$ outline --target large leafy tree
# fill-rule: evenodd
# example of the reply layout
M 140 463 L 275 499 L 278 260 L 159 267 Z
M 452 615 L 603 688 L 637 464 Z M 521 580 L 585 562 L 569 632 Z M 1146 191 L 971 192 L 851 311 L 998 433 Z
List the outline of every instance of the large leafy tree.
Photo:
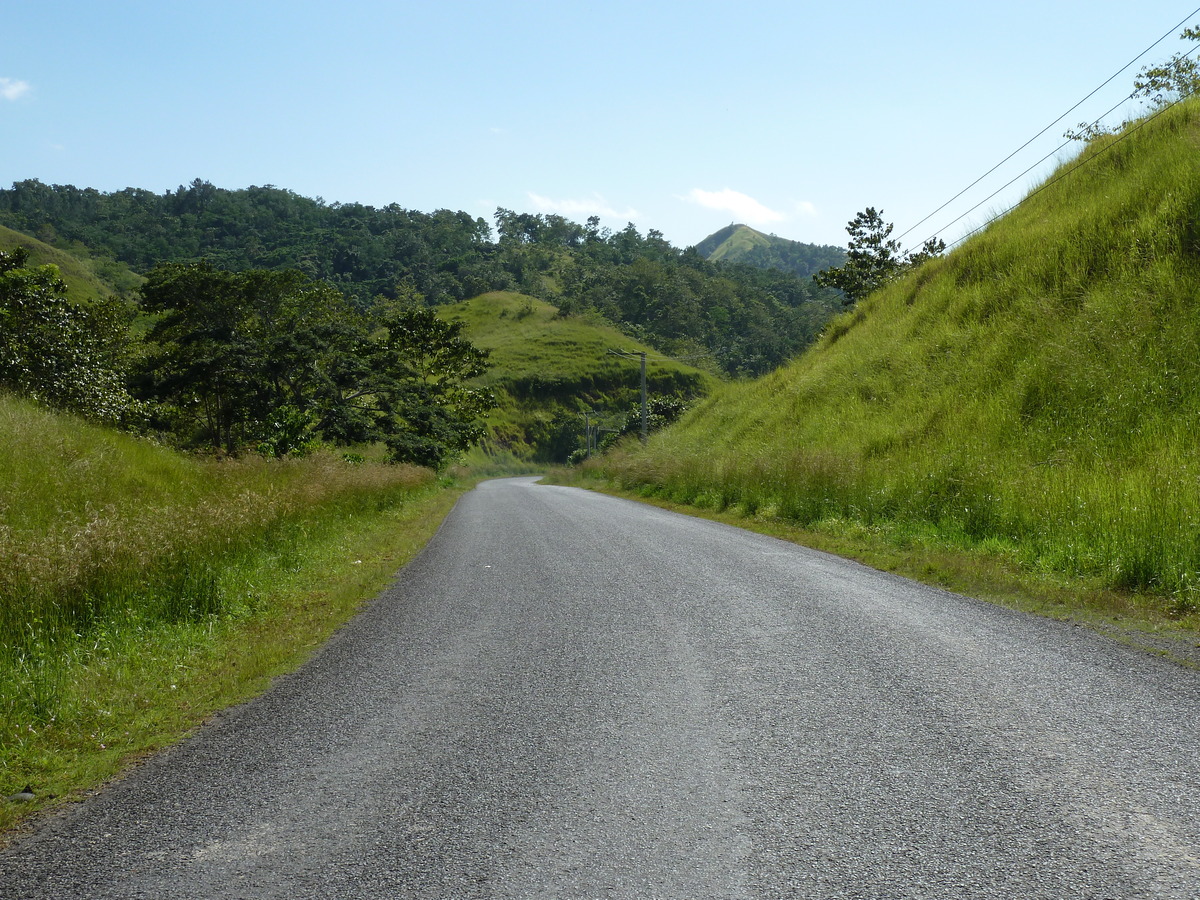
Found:
M 235 276 L 204 263 L 192 266 L 168 265 L 153 270 L 142 290 L 143 309 L 160 317 L 148 336 L 150 351 L 142 363 L 136 385 L 143 398 L 158 403 L 160 422 L 190 445 L 206 443 L 234 454 L 251 434 L 249 397 L 262 373 L 251 356 L 245 310 Z
M 128 311 L 120 302 L 110 298 L 83 305 L 72 303 L 66 296 L 67 288 L 54 265 L 28 266 L 28 252 L 20 246 L 9 252 L 0 251 L 0 387 L 108 424 L 125 423 L 137 410 L 124 384 L 124 353 L 127 337 Z
M 394 459 L 437 468 L 447 458 L 466 449 L 484 434 L 482 416 L 496 404 L 490 391 L 472 386 L 471 381 L 487 371 L 486 354 L 461 336 L 462 322 L 447 322 L 437 317 L 433 310 L 415 302 L 382 303 L 373 311 L 377 328 L 371 339 L 369 357 L 374 374 L 367 382 L 371 390 L 363 395 L 382 439 L 386 443 Z
M 147 398 L 157 402 L 164 425 L 188 442 L 235 454 L 251 446 L 274 456 L 302 452 L 318 441 L 345 444 L 373 441 L 386 442 L 393 459 L 437 468 L 480 434 L 479 416 L 490 406 L 490 396 L 465 383 L 485 370 L 484 354 L 459 336 L 460 327 L 439 321 L 430 310 L 414 302 L 386 302 L 364 313 L 335 289 L 293 270 L 228 272 L 200 263 L 163 265 L 151 272 L 142 291 L 146 309 L 160 315 L 148 337 L 150 350 L 141 369 L 139 385 Z

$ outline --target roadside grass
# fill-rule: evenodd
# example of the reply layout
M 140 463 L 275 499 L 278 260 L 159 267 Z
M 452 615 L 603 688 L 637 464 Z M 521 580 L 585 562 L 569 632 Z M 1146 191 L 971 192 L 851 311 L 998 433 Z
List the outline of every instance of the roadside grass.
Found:
M 647 484 L 629 488 L 608 479 L 595 463 L 572 469 L 552 469 L 545 481 L 577 486 L 746 529 L 839 556 L 919 582 L 1014 609 L 1089 628 L 1128 645 L 1188 667 L 1200 668 L 1200 614 L 1175 611 L 1169 598 L 1151 591 L 1131 591 L 1111 587 L 1102 578 L 1028 566 L 1016 546 L 995 540 L 974 542 L 924 526 L 883 521 L 868 525 L 860 520 L 831 515 L 802 526 L 780 515 L 777 509 L 722 504 L 719 492 L 701 493 L 685 504 Z
M 630 443 L 584 470 L 585 477 L 654 499 L 764 520 L 877 554 L 919 578 L 927 565 L 940 580 L 987 583 L 980 571 L 997 567 L 1021 594 L 1052 585 L 1050 604 L 1138 619 L 1147 629 L 1190 631 L 1200 623 L 1200 459 L 1196 439 L 1200 398 L 1200 100 L 1176 106 L 1140 130 L 1096 140 L 1082 154 L 1094 161 L 1051 184 L 955 250 L 869 297 L 831 324 L 818 344 L 791 364 L 759 380 L 721 385 L 676 425 L 652 437 L 646 448 Z
M 0 396 L 0 488 L 6 503 L 0 511 L 0 797 L 31 786 L 37 799 L 29 804 L 0 801 L 0 831 L 8 832 L 26 816 L 78 796 L 188 732 L 213 712 L 263 691 L 273 676 L 295 668 L 423 547 L 466 485 L 450 486 L 425 470 L 371 463 L 353 465 L 331 454 L 287 463 L 199 461 Z

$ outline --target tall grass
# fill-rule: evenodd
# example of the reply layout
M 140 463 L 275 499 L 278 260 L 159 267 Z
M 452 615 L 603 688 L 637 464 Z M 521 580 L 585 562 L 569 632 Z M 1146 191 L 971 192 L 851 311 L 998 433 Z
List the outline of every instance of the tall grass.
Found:
M 844 520 L 903 534 L 924 531 L 963 545 L 1003 547 L 1032 569 L 1096 576 L 1115 588 L 1158 593 L 1178 611 L 1191 611 L 1200 598 L 1200 232 L 1200 107 L 1191 101 L 1117 143 L 1114 136 L 1095 142 L 1084 152 L 1096 160 L 1049 187 L 958 249 L 871 297 L 831 326 L 818 346 L 784 369 L 754 383 L 728 385 L 644 450 L 631 445 L 593 470 L 622 484 L 683 502 L 773 516 L 810 526 Z
M 161 640 L 183 639 L 260 612 L 261 596 L 246 574 L 269 559 L 283 569 L 321 536 L 342 529 L 355 518 L 404 504 L 433 479 L 428 471 L 407 467 L 349 463 L 333 454 L 286 462 L 258 460 L 214 462 L 188 458 L 0 395 L 0 645 L 0 739 L 71 714 L 64 706 L 63 681 L 117 653 L 143 652 Z

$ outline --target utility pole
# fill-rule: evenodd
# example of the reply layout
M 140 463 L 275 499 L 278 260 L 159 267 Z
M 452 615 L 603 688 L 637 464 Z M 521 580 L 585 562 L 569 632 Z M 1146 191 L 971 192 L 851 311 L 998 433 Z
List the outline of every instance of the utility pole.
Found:
M 648 415 L 646 373 L 646 360 L 647 356 L 645 351 L 636 352 L 626 351 L 619 351 L 610 349 L 606 353 L 628 359 L 640 357 L 640 384 L 641 406 L 641 420 L 640 441 L 645 444 L 648 437 Z
M 640 353 L 640 383 L 641 405 L 641 420 L 640 439 L 642 444 L 646 444 L 648 437 L 648 409 L 646 375 L 646 354 L 644 351 Z

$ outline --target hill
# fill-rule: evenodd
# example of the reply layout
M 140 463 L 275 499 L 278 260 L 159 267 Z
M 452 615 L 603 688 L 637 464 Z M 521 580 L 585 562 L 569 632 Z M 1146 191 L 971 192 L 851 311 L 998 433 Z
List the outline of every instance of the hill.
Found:
M 496 393 L 500 406 L 489 418 L 485 451 L 492 456 L 508 456 L 525 462 L 563 462 L 572 451 L 583 447 L 584 412 L 596 420 L 614 424 L 623 419 L 640 394 L 638 364 L 607 354 L 610 349 L 647 352 L 647 385 L 650 396 L 679 396 L 690 400 L 709 392 L 717 381 L 712 375 L 685 363 L 668 359 L 606 324 L 578 316 L 564 317 L 552 304 L 513 292 L 493 292 L 438 310 L 445 320 L 463 323 L 465 333 L 474 345 L 489 351 L 491 369 L 482 381 Z
M 82 247 L 77 247 L 75 253 L 52 246 L 34 237 L 0 225 L 0 251 L 9 251 L 19 246 L 29 251 L 29 265 L 57 265 L 61 277 L 67 285 L 68 297 L 77 302 L 93 301 L 110 295 L 129 296 L 142 280 L 121 263 L 102 257 L 94 257 Z
M 332 285 L 364 309 L 385 298 L 416 293 L 435 306 L 459 301 L 491 291 L 508 290 L 534 295 L 566 311 L 596 314 L 672 356 L 707 351 L 729 375 L 758 374 L 770 371 L 810 343 L 839 305 L 835 293 L 789 273 L 713 264 L 694 253 L 673 247 L 653 230 L 643 236 L 631 225 L 617 233 L 591 222 L 583 226 L 556 215 L 537 215 L 497 209 L 494 230 L 484 219 L 444 209 L 428 214 L 391 204 L 381 209 L 354 203 L 327 203 L 269 185 L 230 191 L 197 179 L 190 185 L 160 194 L 133 188 L 111 193 L 26 179 L 0 191 L 0 224 L 43 239 L 55 248 L 116 260 L 143 276 L 162 263 L 206 261 L 224 271 L 293 269 Z
M 1088 144 L 1079 161 L 1066 164 L 1019 207 L 950 253 L 870 296 L 829 326 L 818 344 L 791 364 L 758 381 L 727 385 L 648 447 L 611 460 L 606 471 L 620 482 L 688 502 L 766 513 L 807 526 L 863 529 L 891 534 L 900 545 L 922 535 L 992 552 L 1032 570 L 1092 577 L 1111 588 L 1152 592 L 1180 615 L 1200 608 L 1200 457 L 1196 450 L 1196 423 L 1200 418 L 1200 108 L 1195 99 Z
M 693 248 L 697 253 L 713 262 L 739 263 L 759 268 L 774 268 L 805 278 L 823 269 L 841 265 L 847 257 L 843 248 L 831 246 L 807 244 L 765 234 L 742 224 L 732 224 L 703 240 Z

